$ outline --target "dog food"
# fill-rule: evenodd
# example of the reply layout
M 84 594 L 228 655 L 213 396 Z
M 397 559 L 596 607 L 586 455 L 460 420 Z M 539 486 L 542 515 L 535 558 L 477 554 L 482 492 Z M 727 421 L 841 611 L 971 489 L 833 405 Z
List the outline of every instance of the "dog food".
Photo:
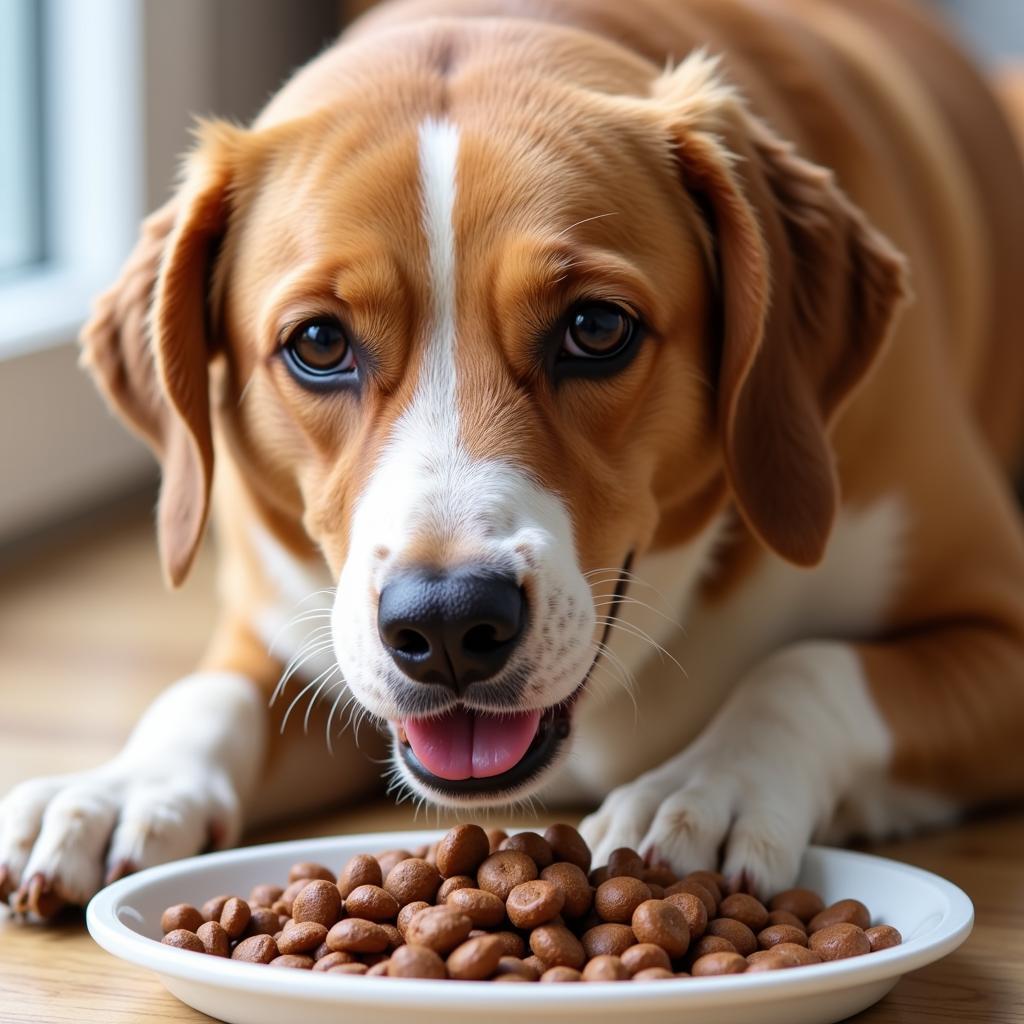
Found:
M 354 976 L 511 982 L 578 983 L 683 979 L 779 970 L 868 954 L 900 944 L 900 933 L 888 924 L 872 924 L 867 906 L 847 898 L 826 906 L 818 894 L 802 888 L 776 894 L 767 904 L 744 892 L 730 893 L 725 877 L 712 871 L 696 871 L 680 879 L 664 866 L 647 866 L 636 850 L 614 850 L 607 864 L 591 869 L 591 851 L 573 826 L 553 825 L 542 835 L 526 831 L 512 835 L 467 824 L 452 828 L 437 844 L 417 851 L 397 850 L 353 856 L 335 875 L 329 866 L 306 862 L 292 865 L 285 888 L 270 882 L 253 887 L 247 900 L 231 895 L 212 896 L 199 908 L 182 902 L 167 908 L 160 919 L 164 943 L 185 950 L 275 967 Z

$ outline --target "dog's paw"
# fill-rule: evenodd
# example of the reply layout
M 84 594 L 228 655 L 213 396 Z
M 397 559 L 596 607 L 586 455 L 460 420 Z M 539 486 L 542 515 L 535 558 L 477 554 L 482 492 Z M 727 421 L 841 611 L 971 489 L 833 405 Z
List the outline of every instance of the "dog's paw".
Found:
M 116 761 L 95 770 L 78 774 L 31 780 L 17 785 L 0 803 L 0 901 L 7 900 L 16 913 L 50 917 L 65 903 L 83 905 L 104 883 L 139 869 L 193 854 L 210 845 L 227 845 L 239 835 L 240 807 L 228 777 L 214 769 L 172 765 L 164 771 L 136 771 Z

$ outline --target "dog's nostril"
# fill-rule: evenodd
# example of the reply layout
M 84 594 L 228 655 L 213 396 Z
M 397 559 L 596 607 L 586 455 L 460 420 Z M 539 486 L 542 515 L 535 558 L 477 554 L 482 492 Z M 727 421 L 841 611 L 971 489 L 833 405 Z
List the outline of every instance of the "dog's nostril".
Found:
M 392 646 L 404 654 L 415 656 L 424 655 L 430 653 L 430 643 L 422 634 L 410 629 L 404 629 L 397 632 Z
M 470 629 L 462 638 L 462 646 L 467 652 L 483 654 L 490 653 L 506 641 L 506 639 L 499 639 L 495 627 L 489 624 L 480 624 Z

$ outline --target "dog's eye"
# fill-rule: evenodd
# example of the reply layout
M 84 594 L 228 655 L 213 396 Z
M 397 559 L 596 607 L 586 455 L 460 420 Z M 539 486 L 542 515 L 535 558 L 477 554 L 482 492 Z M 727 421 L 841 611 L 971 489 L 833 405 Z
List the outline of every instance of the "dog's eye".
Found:
M 356 365 L 353 348 L 343 326 L 334 317 L 321 317 L 304 321 L 292 330 L 282 348 L 291 371 L 301 379 L 312 378 L 319 380 L 326 378 L 337 378 L 355 373 Z
M 636 318 L 618 306 L 605 302 L 588 302 L 574 307 L 570 312 L 562 347 L 562 355 L 586 359 L 607 359 L 622 353 L 636 336 L 638 325 Z

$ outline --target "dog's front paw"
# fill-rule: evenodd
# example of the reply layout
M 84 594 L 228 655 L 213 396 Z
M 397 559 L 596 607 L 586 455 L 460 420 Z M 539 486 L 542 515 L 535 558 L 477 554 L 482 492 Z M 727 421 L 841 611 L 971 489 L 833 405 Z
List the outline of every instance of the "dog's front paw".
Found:
M 134 771 L 116 761 L 90 772 L 26 781 L 15 787 L 0 803 L 0 901 L 8 900 L 15 912 L 50 917 L 65 903 L 83 905 L 106 882 L 138 869 L 196 853 L 209 845 L 225 845 L 237 838 L 241 815 L 236 795 L 226 775 L 209 767 L 168 766 L 165 770 Z

